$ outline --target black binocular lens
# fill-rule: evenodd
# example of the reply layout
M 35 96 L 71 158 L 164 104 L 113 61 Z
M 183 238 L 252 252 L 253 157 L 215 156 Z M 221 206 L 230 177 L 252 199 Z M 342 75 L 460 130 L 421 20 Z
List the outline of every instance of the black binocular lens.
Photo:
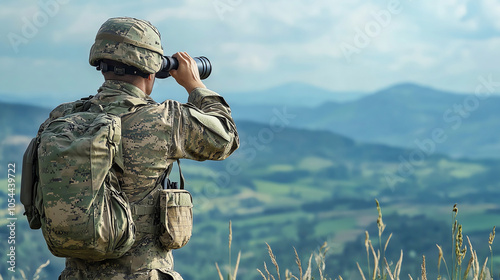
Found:
M 162 68 L 155 74 L 156 78 L 162 79 L 170 77 L 169 71 L 173 70 L 178 68 L 178 61 L 176 58 L 169 56 L 163 56 Z M 192 58 L 196 61 L 199 73 L 201 79 L 205 79 L 209 77 L 212 71 L 212 67 L 210 62 L 206 57 L 202 56 Z

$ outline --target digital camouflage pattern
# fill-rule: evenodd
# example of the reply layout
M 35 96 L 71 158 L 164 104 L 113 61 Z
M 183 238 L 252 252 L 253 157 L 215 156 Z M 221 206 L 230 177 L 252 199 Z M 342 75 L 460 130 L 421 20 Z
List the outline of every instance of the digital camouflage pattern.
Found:
M 89 63 L 93 66 L 98 66 L 99 61 L 103 59 L 107 59 L 120 62 L 128 65 L 136 67 L 145 73 L 153 74 L 159 71 L 161 67 L 163 51 L 161 43 L 161 37 L 159 32 L 152 24 L 147 21 L 128 17 L 109 18 L 101 27 L 97 33 L 94 43 L 90 50 Z
M 216 93 L 207 89 L 197 88 L 190 93 L 186 104 L 171 100 L 158 104 L 141 90 L 131 84 L 113 80 L 107 80 L 94 98 L 95 102 L 103 106 L 111 113 L 135 108 L 135 111 L 122 117 L 121 131 L 123 154 L 123 173 L 117 173 L 118 178 L 122 183 L 122 190 L 126 195 L 131 204 L 133 218 L 137 229 L 135 242 L 131 249 L 120 258 L 94 262 L 73 258 L 67 258 L 65 270 L 61 273 L 61 279 L 183 279 L 173 269 L 173 260 L 171 251 L 165 248 L 159 240 L 160 221 L 159 216 L 159 203 L 160 183 L 166 169 L 175 161 L 180 158 L 196 160 L 223 160 L 239 147 L 239 139 L 230 109 L 224 99 Z M 76 103 L 62 104 L 52 111 L 49 118 L 41 127 L 42 130 L 51 120 L 69 114 Z

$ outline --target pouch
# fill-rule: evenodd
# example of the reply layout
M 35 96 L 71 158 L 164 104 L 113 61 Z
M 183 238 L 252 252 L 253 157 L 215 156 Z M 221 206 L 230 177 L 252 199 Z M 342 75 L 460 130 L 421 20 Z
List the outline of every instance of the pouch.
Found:
M 161 230 L 159 239 L 163 246 L 168 249 L 178 249 L 187 244 L 192 234 L 193 221 L 192 200 L 191 194 L 187 190 L 181 189 L 165 189 L 160 191 L 160 214 Z
M 31 229 L 37 229 L 41 228 L 41 218 L 37 208 L 37 202 L 41 202 L 37 200 L 37 189 L 38 185 L 37 180 L 37 160 L 38 138 L 36 137 L 31 140 L 31 141 L 26 150 L 23 157 L 23 161 L 21 185 L 21 192 L 20 197 L 21 201 L 24 206 L 25 210 L 24 215 L 26 215 L 29 225 Z
M 184 179 L 181 172 L 179 160 L 178 162 L 179 166 L 180 178 L 181 182 L 180 189 L 168 188 L 169 187 L 175 187 L 176 183 L 170 183 L 167 176 L 164 185 L 168 189 L 162 189 L 160 192 L 160 197 L 159 201 L 160 205 L 160 233 L 159 240 L 164 247 L 171 250 L 181 248 L 187 244 L 192 234 L 193 220 L 193 208 L 192 197 L 188 190 L 184 190 Z

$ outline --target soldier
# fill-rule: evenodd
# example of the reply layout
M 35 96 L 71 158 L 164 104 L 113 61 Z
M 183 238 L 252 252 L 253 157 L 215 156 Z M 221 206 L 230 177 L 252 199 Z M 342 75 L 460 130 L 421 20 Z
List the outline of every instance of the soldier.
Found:
M 104 107 L 112 106 L 123 110 L 140 104 L 135 111 L 122 117 L 122 138 L 124 167 L 123 174 L 117 174 L 122 184 L 122 190 L 128 198 L 132 206 L 141 205 L 157 205 L 159 187 L 158 183 L 167 168 L 177 159 L 184 158 L 195 160 L 223 160 L 239 147 L 239 139 L 229 106 L 219 94 L 207 89 L 200 79 L 195 61 L 186 52 L 180 52 L 173 55 L 179 62 L 179 68 L 170 72 L 171 76 L 189 93 L 188 103 L 184 104 L 170 99 L 158 104 L 150 97 L 155 79 L 155 73 L 161 69 L 163 51 L 159 32 L 152 24 L 146 21 L 132 18 L 121 17 L 108 19 L 100 28 L 90 52 L 89 62 L 93 66 L 107 66 L 101 69 L 105 80 L 94 99 Z M 59 279 L 183 279 L 180 275 L 173 270 L 173 258 L 170 250 L 164 248 L 158 240 L 158 216 L 156 210 L 149 213 L 136 213 L 132 211 L 136 229 L 136 241 L 130 250 L 119 258 L 93 262 L 75 258 L 66 258 L 66 266 Z M 66 113 L 55 108 L 47 122 Z

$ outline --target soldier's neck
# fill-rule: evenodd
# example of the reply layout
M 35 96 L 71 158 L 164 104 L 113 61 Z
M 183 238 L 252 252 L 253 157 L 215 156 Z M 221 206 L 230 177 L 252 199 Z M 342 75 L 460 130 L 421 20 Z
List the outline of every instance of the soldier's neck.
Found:
M 151 87 L 149 86 L 150 80 L 149 78 L 143 78 L 139 76 L 130 75 L 126 75 L 120 76 L 113 73 L 104 73 L 105 80 L 116 80 L 126 82 L 131 84 L 135 86 L 145 93 L 145 94 L 150 95 L 151 91 L 152 91 L 152 85 Z

